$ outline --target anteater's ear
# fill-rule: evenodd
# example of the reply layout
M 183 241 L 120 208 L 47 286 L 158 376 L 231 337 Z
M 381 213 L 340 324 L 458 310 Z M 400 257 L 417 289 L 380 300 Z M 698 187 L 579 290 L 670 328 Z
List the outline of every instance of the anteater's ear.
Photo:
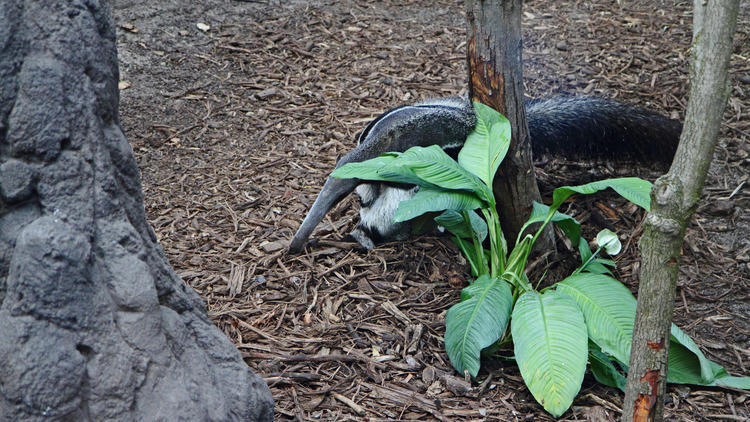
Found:
M 458 98 L 434 100 L 416 105 L 397 107 L 377 117 L 360 134 L 357 147 L 337 161 L 336 168 L 351 162 L 360 162 L 377 157 L 386 152 L 402 152 L 414 146 L 439 145 L 443 147 L 461 145 L 474 127 L 476 120 L 473 110 L 468 101 Z M 300 252 L 315 227 L 332 207 L 355 188 L 361 182 L 356 179 L 334 179 L 329 177 L 290 244 L 290 252 Z

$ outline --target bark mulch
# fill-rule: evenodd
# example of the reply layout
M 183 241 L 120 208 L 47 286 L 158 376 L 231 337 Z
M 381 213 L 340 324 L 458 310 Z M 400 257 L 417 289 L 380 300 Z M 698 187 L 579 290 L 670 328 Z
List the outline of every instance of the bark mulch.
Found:
M 476 382 L 467 382 L 452 370 L 443 346 L 445 311 L 456 302 L 469 274 L 467 264 L 447 238 L 428 236 L 383 245 L 365 254 L 338 240 L 356 224 L 358 204 L 354 196 L 343 201 L 326 218 L 313 236 L 319 242 L 302 255 L 288 255 L 284 249 L 340 155 L 350 150 L 367 122 L 390 107 L 432 97 L 462 94 L 466 90 L 465 35 L 462 1 L 377 1 L 247 2 L 212 0 L 196 3 L 113 1 L 121 66 L 121 121 L 141 167 L 147 214 L 175 271 L 204 298 L 211 318 L 241 350 L 248 364 L 266 380 L 274 393 L 277 420 L 552 420 L 530 396 L 513 362 L 489 361 Z M 588 95 L 622 99 L 681 118 L 686 107 L 692 2 L 532 1 L 524 2 L 524 71 L 527 96 Z M 675 321 L 692 336 L 708 356 L 736 375 L 750 376 L 750 79 L 750 3 L 743 1 L 731 69 L 731 96 L 703 199 L 686 238 L 675 307 Z M 626 248 L 618 258 L 617 277 L 636 292 L 642 212 L 612 196 L 602 195 L 574 201 L 567 210 L 586 225 L 587 236 L 606 226 L 622 234 Z M 677 421 L 738 421 L 750 418 L 748 392 L 691 386 L 669 386 L 666 419 Z M 554 160 L 540 164 L 538 174 L 543 191 L 583 178 L 636 173 L 654 177 L 646 162 L 639 166 Z M 589 375 L 565 420 L 618 421 L 622 400 L 621 391 L 597 385 Z

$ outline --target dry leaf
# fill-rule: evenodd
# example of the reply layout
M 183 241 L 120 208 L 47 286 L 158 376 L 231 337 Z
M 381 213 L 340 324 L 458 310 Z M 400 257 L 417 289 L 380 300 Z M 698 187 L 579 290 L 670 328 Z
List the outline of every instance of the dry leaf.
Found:
M 120 28 L 133 33 L 138 33 L 138 28 L 132 24 L 128 23 L 125 23 L 120 25 Z

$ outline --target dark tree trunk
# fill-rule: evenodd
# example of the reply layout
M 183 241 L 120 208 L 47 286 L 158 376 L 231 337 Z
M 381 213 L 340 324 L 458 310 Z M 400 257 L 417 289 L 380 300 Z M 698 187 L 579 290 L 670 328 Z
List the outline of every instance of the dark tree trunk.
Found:
M 691 89 L 684 127 L 678 149 L 669 172 L 657 180 L 652 191 L 652 207 L 644 223 L 644 232 L 639 244 L 642 255 L 642 262 L 638 300 L 622 421 L 662 421 L 663 414 L 670 332 L 679 262 L 685 229 L 696 207 L 704 185 L 708 168 L 711 161 L 729 91 L 727 73 L 737 18 L 739 0 L 719 0 L 707 2 L 696 0 L 694 4 L 695 12 L 690 81 Z
M 467 59 L 469 70 L 469 85 L 470 99 L 492 107 L 508 118 L 511 124 L 512 138 L 510 149 L 495 178 L 493 187 L 505 236 L 509 242 L 514 242 L 520 229 L 530 214 L 533 200 L 542 201 L 535 178 L 524 103 L 522 72 L 521 0 L 466 0 L 468 43 Z M 553 246 L 552 230 L 548 230 L 542 242 L 546 250 Z
M 247 366 L 229 340 L 208 320 L 202 301 L 171 269 L 145 216 L 139 175 L 133 153 L 118 124 L 118 71 L 114 30 L 107 5 L 99 0 L 78 1 L 8 0 L 0 2 L 0 189 L 0 420 L 96 420 L 272 420 L 273 403 L 268 387 Z

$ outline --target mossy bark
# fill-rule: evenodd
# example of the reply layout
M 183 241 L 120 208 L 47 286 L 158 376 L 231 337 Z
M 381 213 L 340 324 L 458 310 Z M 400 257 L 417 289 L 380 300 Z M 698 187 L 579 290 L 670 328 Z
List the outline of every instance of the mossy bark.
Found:
M 680 144 L 669 172 L 657 180 L 652 191 L 652 208 L 644 223 L 644 232 L 639 244 L 642 260 L 638 300 L 622 421 L 662 421 L 663 414 L 670 332 L 679 262 L 685 230 L 700 197 L 712 157 L 729 91 L 727 73 L 738 9 L 739 0 L 709 1 L 696 0 L 690 82 L 690 97 Z

